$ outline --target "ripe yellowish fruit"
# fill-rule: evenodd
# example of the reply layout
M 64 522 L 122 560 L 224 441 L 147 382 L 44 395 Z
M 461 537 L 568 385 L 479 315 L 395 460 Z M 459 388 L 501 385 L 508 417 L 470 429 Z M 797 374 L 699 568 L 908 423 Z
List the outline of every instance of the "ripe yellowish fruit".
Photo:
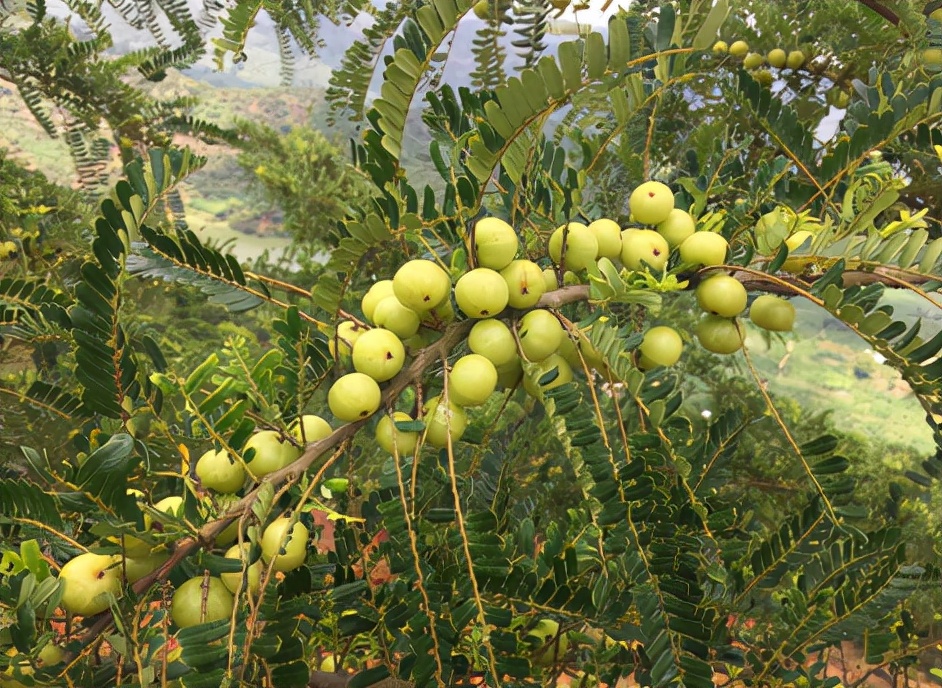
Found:
M 671 366 L 677 363 L 682 353 L 683 347 L 682 339 L 677 331 L 667 326 L 655 326 L 646 331 L 639 349 L 642 367 L 649 368 L 660 366 Z
M 176 517 L 182 517 L 183 513 L 183 508 L 184 502 L 183 497 L 176 495 L 171 495 L 160 500 L 154 504 L 154 508 L 169 515 Z
M 618 223 L 610 219 L 603 218 L 594 221 L 588 225 L 589 230 L 593 232 L 597 240 L 598 246 L 598 251 L 597 258 L 605 257 L 614 260 L 620 258 L 622 245 L 621 236 L 622 229 Z
M 119 597 L 122 591 L 120 557 L 87 552 L 78 555 L 69 561 L 61 568 L 58 577 L 63 589 L 60 605 L 69 613 L 82 616 L 92 616 L 100 613 L 109 608 L 110 597 Z
M 557 351 L 565 334 L 560 321 L 551 313 L 544 309 L 536 309 L 527 313 L 521 318 L 517 331 L 522 355 L 529 361 L 534 362 L 542 361 Z
M 637 222 L 649 225 L 657 225 L 666 220 L 674 206 L 674 195 L 668 186 L 660 182 L 654 181 L 648 181 L 635 188 L 629 197 L 629 209 L 631 214 Z
M 522 363 L 519 356 L 515 356 L 511 361 L 503 365 L 497 367 L 498 377 L 498 387 L 501 389 L 509 389 L 515 386 L 521 379 L 523 375 Z
M 18 249 L 17 244 L 12 241 L 5 241 L 0 244 L 0 260 L 5 259 L 17 253 Z
M 769 294 L 765 294 L 756 298 L 750 307 L 749 316 L 753 323 L 760 327 L 771 331 L 785 332 L 793 330 L 796 314 L 794 306 L 788 300 Z
M 455 318 L 455 313 L 450 296 L 441 303 L 429 311 L 423 314 L 422 323 L 427 324 L 440 324 L 452 322 Z
M 418 313 L 405 306 L 393 295 L 382 299 L 375 307 L 373 314 L 373 321 L 377 326 L 388 330 L 403 340 L 415 335 L 419 330 L 421 323 L 421 319 Z
M 235 598 L 218 577 L 209 577 L 197 576 L 188 580 L 176 589 L 171 602 L 171 618 L 178 627 L 186 628 L 209 622 L 231 618 Z
M 800 50 L 793 50 L 788 53 L 786 60 L 786 66 L 790 69 L 797 70 L 803 66 L 806 58 L 804 53 Z
M 460 310 L 471 318 L 486 318 L 498 315 L 507 307 L 509 300 L 509 290 L 506 282 L 499 272 L 486 268 L 476 268 L 466 273 L 459 278 L 455 286 L 455 299 Z
M 715 54 L 724 54 L 729 51 L 729 47 L 725 41 L 719 40 L 714 43 L 711 51 Z
M 238 592 L 240 587 L 251 594 L 255 593 L 259 590 L 263 568 L 261 558 L 245 566 L 251 551 L 251 546 L 248 542 L 241 545 L 236 544 L 227 550 L 223 557 L 243 561 L 243 572 L 220 573 L 220 579 L 228 590 L 234 594 Z
M 922 51 L 922 60 L 924 65 L 928 67 L 935 68 L 942 67 L 942 49 L 938 48 L 927 48 Z
M 582 363 L 579 356 L 577 344 L 569 332 L 565 332 L 560 345 L 556 352 L 569 363 L 574 370 L 582 369 Z
M 622 245 L 621 260 L 625 267 L 631 270 L 644 270 L 646 265 L 655 270 L 663 270 L 669 258 L 670 248 L 666 239 L 657 231 L 645 229 L 627 229 L 622 234 Z
M 494 392 L 497 386 L 498 376 L 496 368 L 492 362 L 482 355 L 472 353 L 459 358 L 455 363 L 448 377 L 448 394 L 449 400 L 463 407 L 476 406 L 483 404 Z
M 500 273 L 508 285 L 508 305 L 513 308 L 526 309 L 535 306 L 545 291 L 545 287 L 542 270 L 537 264 L 529 260 L 519 259 L 509 263 Z
M 682 242 L 696 231 L 696 224 L 694 219 L 687 211 L 677 208 L 673 208 L 670 212 L 667 218 L 656 226 L 657 232 L 663 236 L 671 247 L 679 246 Z
M 513 261 L 519 249 L 519 240 L 513 227 L 505 221 L 495 217 L 486 217 L 478 221 L 474 227 L 474 248 L 478 266 L 500 271 Z
M 380 447 L 389 454 L 397 454 L 401 456 L 409 456 L 413 455 L 418 441 L 419 433 L 410 431 L 404 431 L 396 429 L 395 422 L 405 422 L 414 420 L 408 413 L 396 411 L 392 417 L 385 415 L 380 418 L 375 431 L 375 438 Z
M 749 70 L 757 69 L 765 63 L 765 59 L 760 53 L 751 52 L 746 55 L 743 60 L 743 67 Z
M 203 487 L 220 492 L 229 493 L 239 490 L 244 484 L 246 475 L 245 468 L 241 462 L 232 458 L 226 450 L 217 450 L 210 449 L 204 453 L 196 463 L 195 472 Z
M 742 324 L 736 320 L 713 315 L 706 315 L 696 326 L 695 333 L 701 346 L 712 353 L 721 354 L 731 354 L 742 348 L 745 334 Z
M 780 69 L 786 65 L 787 61 L 787 55 L 785 51 L 779 48 L 777 48 L 772 50 L 768 53 L 766 58 L 770 66 Z
M 264 430 L 254 434 L 246 443 L 242 451 L 243 457 L 247 457 L 250 449 L 255 449 L 254 455 L 245 465 L 246 470 L 256 480 L 275 471 L 279 470 L 295 460 L 300 456 L 300 450 L 285 439 L 275 430 Z
M 129 584 L 132 584 L 159 568 L 169 557 L 169 553 L 166 550 L 160 551 L 141 557 L 125 557 L 123 564 L 124 574 Z
M 538 363 L 536 368 L 523 377 L 523 385 L 528 394 L 536 398 L 540 397 L 542 393 L 573 381 L 573 370 L 569 363 L 559 354 L 553 354 Z M 545 375 L 550 378 L 542 381 Z
M 423 313 L 432 309 L 440 304 L 449 294 L 451 287 L 450 276 L 438 264 L 429 260 L 415 259 L 407 262 L 398 269 L 393 278 L 393 293 L 402 305 L 418 313 Z
M 393 284 L 392 280 L 387 279 L 379 281 L 373 284 L 362 298 L 361 303 L 361 309 L 367 320 L 376 323 L 373 319 L 375 307 L 381 301 L 386 298 L 394 295 Z
M 748 296 L 746 289 L 739 280 L 727 275 L 714 275 L 702 281 L 696 289 L 696 296 L 699 306 L 706 312 L 726 318 L 731 318 L 740 314 L 746 307 Z
M 728 249 L 728 241 L 718 233 L 706 231 L 699 231 L 686 238 L 679 248 L 681 261 L 686 264 L 694 266 L 711 266 L 724 264 Z
M 490 18 L 491 14 L 491 4 L 489 0 L 479 0 L 472 8 L 476 17 L 482 20 L 486 20 Z
M 555 270 L 552 268 L 546 268 L 542 271 L 545 289 L 544 293 L 547 292 L 553 291 L 559 288 L 559 284 L 557 278 Z
M 512 333 L 508 326 L 500 320 L 492 319 L 486 319 L 475 323 L 470 332 L 467 339 L 468 346 L 473 353 L 481 355 L 488 359 L 497 367 L 507 364 L 514 360 L 517 356 L 516 342 Z
M 436 396 L 426 401 L 423 407 L 423 419 L 426 425 L 425 440 L 429 445 L 438 448 L 446 448 L 450 437 L 452 444 L 460 439 L 467 427 L 467 414 L 461 407 L 451 401 L 446 406 L 440 396 Z
M 306 558 L 310 533 L 307 527 L 298 521 L 292 525 L 291 518 L 283 516 L 275 519 L 266 527 L 261 539 L 262 559 L 276 571 L 286 572 L 299 568 L 304 562 Z
M 549 255 L 556 265 L 564 264 L 566 268 L 574 271 L 583 270 L 596 261 L 599 249 L 598 242 L 595 234 L 586 225 L 576 222 L 571 222 L 557 228 L 550 237 L 548 248 Z
M 746 42 L 741 40 L 737 40 L 729 46 L 729 53 L 736 57 L 743 57 L 747 54 L 749 50 L 749 46 Z
M 335 336 L 330 337 L 328 344 L 331 355 L 336 359 L 345 359 L 349 358 L 353 346 L 356 340 L 362 333 L 367 331 L 367 328 L 361 326 L 351 321 L 348 320 L 340 322 L 337 326 Z
M 293 436 L 303 445 L 316 442 L 329 436 L 333 431 L 329 423 L 324 419 L 317 415 L 311 414 L 306 414 L 295 420 L 290 429 Z
M 758 69 L 752 72 L 752 77 L 756 82 L 765 87 L 770 87 L 774 80 L 772 73 L 766 69 Z
M 357 341 L 353 348 L 352 359 L 355 370 L 360 373 L 366 374 L 378 382 L 383 382 L 390 379 L 400 372 L 405 362 L 405 349 L 400 339 L 391 331 L 377 327 L 363 334 Z
M 355 372 L 340 377 L 331 387 L 328 393 L 328 405 L 333 415 L 341 421 L 351 422 L 367 418 L 378 410 L 381 402 L 382 394 L 377 382 L 369 376 L 359 372 Z
M 556 663 L 568 651 L 569 643 L 567 634 L 559 634 L 559 624 L 555 620 L 547 619 L 541 619 L 534 628 L 529 631 L 528 636 L 537 640 L 541 647 L 537 651 L 533 659 L 534 664 L 541 666 L 550 666 Z

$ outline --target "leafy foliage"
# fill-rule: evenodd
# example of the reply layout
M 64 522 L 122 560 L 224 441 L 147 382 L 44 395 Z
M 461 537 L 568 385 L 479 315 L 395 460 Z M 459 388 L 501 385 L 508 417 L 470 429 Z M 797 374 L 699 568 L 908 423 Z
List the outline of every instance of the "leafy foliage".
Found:
M 4 549 L 0 604 L 12 630 L 11 667 L 18 668 L 48 623 L 32 610 L 63 591 L 39 562 L 25 543 L 43 536 L 57 562 L 86 547 L 132 559 L 129 535 L 165 559 L 112 603 L 105 618 L 69 639 L 70 661 L 53 670 L 77 685 L 316 685 L 325 649 L 343 659 L 361 652 L 372 662 L 349 685 L 370 685 L 391 675 L 418 685 L 547 683 L 577 669 L 610 684 L 631 674 L 641 685 L 713 686 L 714 670 L 734 672 L 752 682 L 832 685 L 819 656 L 849 637 L 865 640 L 867 660 L 882 666 L 910 661 L 918 652 L 910 599 L 939 576 L 931 562 L 910 561 L 897 524 L 873 522 L 837 436 L 821 431 L 799 438 L 757 376 L 762 419 L 736 408 L 704 421 L 685 406 L 685 370 L 641 369 L 637 353 L 644 328 L 713 270 L 729 271 L 751 289 L 808 299 L 850 327 L 908 381 L 939 438 L 942 335 L 921 336 L 923 323 L 898 320 L 882 299 L 887 288 L 906 289 L 935 306 L 941 246 L 915 207 L 901 208 L 908 158 L 884 160 L 872 150 L 936 146 L 938 77 L 913 69 L 908 81 L 876 68 L 860 80 L 838 137 L 818 143 L 799 88 L 768 89 L 734 63 L 706 52 L 729 14 L 730 3 L 695 2 L 613 15 L 607 27 L 545 53 L 545 4 L 513 7 L 524 65 L 511 77 L 496 43 L 501 7 L 478 38 L 476 89 L 428 86 L 469 4 L 436 0 L 384 10 L 338 71 L 331 96 L 338 107 L 364 108 L 368 78 L 388 40 L 393 44 L 353 162 L 372 185 L 369 195 L 335 177 L 324 141 L 304 131 L 285 137 L 254 127 L 243 157 L 304 238 L 334 247 L 312 290 L 245 271 L 235 258 L 205 244 L 181 221 L 175 188 L 205 162 L 186 149 L 155 147 L 129 164 L 95 219 L 91 253 L 66 291 L 31 275 L 0 278 L 2 324 L 22 340 L 59 336 L 70 346 L 57 384 L 34 378 L 19 402 L 71 422 L 76 459 L 55 465 L 37 448 L 23 449 L 31 477 L 0 480 L 0 514 L 24 547 Z M 293 432 L 294 420 L 324 407 L 326 383 L 346 370 L 333 320 L 355 321 L 364 287 L 413 257 L 432 258 L 456 276 L 474 264 L 472 222 L 486 212 L 505 218 L 518 230 L 528 256 L 542 256 L 548 233 L 565 221 L 607 214 L 632 224 L 624 201 L 607 188 L 643 176 L 670 181 L 703 230 L 718 232 L 731 243 L 726 266 L 679 272 L 676 253 L 665 272 L 619 270 L 611 260 L 592 266 L 583 283 L 551 290 L 543 300 L 566 328 L 579 379 L 525 396 L 514 382 L 486 402 L 462 441 L 390 456 L 373 442 L 374 418 L 342 425 L 305 448 Z M 127 307 L 141 276 L 199 290 L 233 311 L 272 314 L 258 349 L 240 332 L 209 343 L 192 370 L 172 369 L 155 340 L 130 326 Z M 249 569 L 218 551 L 237 540 L 257 559 L 266 526 L 282 513 L 316 530 L 321 547 L 297 570 L 276 576 L 271 552 L 263 561 L 259 592 L 241 583 L 229 618 L 176 630 L 169 590 L 155 584 Z M 761 423 L 774 429 L 797 478 L 788 513 L 759 518 L 729 485 L 737 445 Z M 313 53 L 318 13 L 348 17 L 358 6 L 241 2 L 205 5 L 204 25 L 220 17 L 217 59 L 242 52 L 253 21 L 264 10 L 275 20 L 285 65 L 292 63 L 288 36 Z M 471 323 L 431 322 L 408 368 L 383 388 L 382 410 L 415 410 L 442 391 Z M 259 456 L 245 444 L 256 429 L 270 430 L 296 459 L 229 496 L 209 489 L 190 458 L 220 448 L 241 465 Z M 53 89 L 92 135 L 98 110 L 87 102 L 114 85 L 86 83 L 92 95 L 21 78 L 39 118 Z M 406 126 L 420 108 L 438 181 L 416 189 L 404 153 Z M 340 221 L 331 235 L 316 226 L 309 185 L 324 179 L 356 200 L 322 213 Z M 722 122 L 704 105 L 703 125 L 685 123 L 690 97 L 714 93 L 741 106 Z M 164 43 L 153 5 L 124 0 L 118 11 Z M 34 2 L 31 22 L 15 39 L 69 38 Z M 184 2 L 161 5 L 175 33 L 199 36 Z M 108 32 L 92 5 L 73 2 L 102 44 Z M 166 513 L 148 503 L 164 492 L 182 498 L 181 511 Z M 105 627 L 112 659 L 84 661 L 85 648 L 106 642 Z M 940 473 L 935 456 L 913 477 L 928 487 Z M 87 75 L 100 52 L 92 48 L 75 58 Z M 398 430 L 424 432 L 429 419 L 418 418 Z M 559 367 L 541 373 L 544 386 L 557 380 Z M 17 53 L 23 73 L 37 61 Z
M 353 208 L 361 206 L 367 200 L 370 190 L 359 172 L 347 162 L 321 132 L 306 128 L 294 128 L 283 136 L 268 126 L 243 122 L 237 127 L 242 140 L 238 162 L 260 189 L 264 198 L 282 209 L 284 216 L 283 227 L 300 243 L 323 249 L 331 245 L 330 228 L 344 219 Z

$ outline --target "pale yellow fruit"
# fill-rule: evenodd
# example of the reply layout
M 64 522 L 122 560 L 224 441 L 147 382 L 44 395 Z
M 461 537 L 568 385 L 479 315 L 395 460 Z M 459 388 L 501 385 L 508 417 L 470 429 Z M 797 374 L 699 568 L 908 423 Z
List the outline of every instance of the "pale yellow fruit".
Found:
M 573 380 L 573 369 L 564 358 L 556 353 L 537 363 L 536 369 L 527 374 L 523 379 L 523 387 L 531 396 L 539 398 L 543 392 L 556 388 Z M 544 379 L 544 377 L 552 379 Z
M 474 225 L 474 247 L 478 266 L 500 271 L 513 261 L 519 248 L 519 240 L 513 227 L 506 222 L 496 217 L 484 217 Z
M 594 221 L 587 226 L 593 232 L 598 242 L 598 249 L 597 258 L 605 257 L 614 260 L 618 259 L 621 254 L 622 243 L 621 228 L 618 223 L 610 219 L 603 218 Z
M 306 414 L 294 421 L 290 430 L 292 434 L 300 443 L 305 444 L 316 442 L 329 436 L 333 431 L 329 423 L 324 419 L 317 415 L 311 414 Z
M 304 562 L 306 558 L 310 533 L 308 528 L 299 521 L 291 525 L 292 519 L 287 517 L 279 517 L 267 526 L 261 538 L 262 559 L 271 565 L 275 571 L 287 572 L 300 567 Z
M 364 315 L 369 321 L 373 322 L 374 311 L 377 304 L 384 299 L 394 295 L 392 280 L 382 280 L 373 284 L 361 300 L 361 309 Z
M 96 615 L 108 609 L 111 597 L 119 597 L 121 593 L 121 575 L 120 557 L 111 555 L 103 555 L 88 552 L 78 555 L 66 563 L 59 572 L 58 578 L 63 587 L 63 592 L 60 604 L 69 613 L 84 616 Z
M 355 372 L 342 376 L 333 384 L 328 392 L 328 406 L 335 417 L 342 421 L 351 422 L 367 418 L 379 409 L 382 398 L 382 394 L 377 382 L 366 374 Z
M 766 58 L 770 66 L 779 69 L 783 68 L 787 62 L 787 55 L 785 51 L 779 48 L 771 50 L 767 55 Z
M 803 66 L 806 58 L 804 54 L 801 50 L 794 50 L 789 52 L 786 61 L 786 66 L 790 69 L 796 70 Z
M 448 391 L 449 400 L 463 407 L 482 405 L 494 392 L 497 386 L 498 376 L 496 368 L 492 362 L 482 355 L 472 353 L 457 359 L 448 377 Z
M 743 57 L 747 54 L 749 50 L 749 46 L 746 42 L 741 40 L 737 40 L 729 46 L 729 53 L 734 56 L 739 57 Z
M 641 184 L 633 190 L 629 198 L 629 209 L 631 214 L 637 222 L 649 225 L 657 225 L 666 220 L 674 206 L 674 195 L 668 186 L 660 182 L 654 181 L 649 181 Z
M 425 441 L 430 445 L 437 448 L 446 448 L 450 438 L 452 444 L 458 441 L 464 433 L 467 426 L 467 413 L 460 407 L 450 400 L 446 407 L 439 395 L 428 400 L 423 407 L 424 414 L 423 419 L 426 425 Z
M 224 557 L 243 561 L 243 572 L 220 573 L 220 578 L 227 589 L 234 594 L 241 588 L 250 593 L 254 593 L 259 590 L 263 568 L 263 563 L 260 559 L 248 565 L 246 570 L 247 558 L 251 550 L 251 545 L 244 542 L 241 546 L 237 544 L 229 548 Z
M 596 261 L 599 248 L 595 234 L 584 224 L 576 222 L 572 222 L 557 228 L 551 235 L 548 246 L 548 252 L 552 260 L 558 265 L 563 261 L 566 268 L 574 271 L 583 270 Z
M 404 412 L 396 411 L 392 417 L 386 415 L 382 416 L 377 424 L 375 435 L 377 443 L 383 450 L 390 454 L 397 454 L 401 456 L 413 456 L 419 437 L 419 432 L 397 430 L 395 422 L 406 422 L 414 420 L 411 416 Z
M 196 625 L 230 618 L 235 603 L 232 594 L 218 577 L 210 577 L 196 576 L 186 581 L 176 589 L 171 602 L 171 617 L 176 625 L 181 628 L 187 628 Z
M 765 59 L 761 54 L 752 52 L 746 55 L 743 60 L 743 67 L 750 70 L 756 69 L 765 63 Z

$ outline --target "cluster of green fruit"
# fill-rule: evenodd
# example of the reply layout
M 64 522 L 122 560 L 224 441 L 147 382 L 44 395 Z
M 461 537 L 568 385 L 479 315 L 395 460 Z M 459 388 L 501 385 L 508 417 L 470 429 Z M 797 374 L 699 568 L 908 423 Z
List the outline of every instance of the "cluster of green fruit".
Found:
M 770 51 L 764 56 L 760 53 L 750 51 L 748 43 L 742 40 L 738 40 L 729 45 L 721 40 L 715 43 L 712 49 L 714 54 L 721 55 L 729 54 L 734 57 L 742 58 L 743 67 L 751 72 L 754 79 L 760 83 L 767 86 L 771 85 L 773 78 L 772 73 L 763 67 L 767 64 L 776 69 L 783 69 L 798 70 L 806 64 L 806 55 L 799 49 L 792 50 L 786 53 L 785 49 L 777 48 Z
M 234 596 L 241 589 L 256 592 L 259 588 L 266 565 L 273 571 L 287 572 L 301 566 L 306 559 L 310 537 L 309 528 L 287 515 L 281 515 L 270 522 L 262 532 L 259 555 L 253 557 L 250 543 L 233 544 L 238 536 L 238 523 L 233 523 L 218 535 L 215 543 L 222 547 L 230 545 L 223 556 L 242 562 L 242 572 L 192 577 L 178 586 L 171 601 L 171 617 L 176 625 L 182 628 L 210 621 L 229 618 L 233 610 Z M 88 552 L 76 556 L 63 566 L 58 577 L 62 585 L 61 607 L 69 613 L 84 616 L 94 615 L 107 610 L 111 597 L 120 597 L 125 583 L 133 584 L 167 562 L 170 553 L 163 544 L 155 546 L 135 534 L 108 538 L 121 545 L 122 553 L 113 555 Z M 252 457 L 247 463 L 231 458 L 227 451 L 208 450 L 196 463 L 195 472 L 203 488 L 217 493 L 216 500 L 222 504 L 234 501 L 249 476 L 256 479 L 300 457 L 301 450 L 274 431 L 260 431 L 250 438 L 242 454 Z M 291 429 L 293 437 L 300 443 L 314 441 L 330 434 L 330 425 L 319 416 L 305 415 Z M 157 502 L 152 508 L 173 517 L 181 517 L 185 499 L 179 496 L 171 496 Z M 143 537 L 152 528 L 153 518 L 145 512 Z M 140 492 L 129 490 L 137 498 L 144 498 Z
M 538 306 L 544 294 L 565 284 L 580 283 L 587 271 L 604 258 L 631 271 L 666 271 L 672 248 L 677 250 L 679 265 L 690 269 L 724 265 L 729 244 L 718 232 L 697 231 L 695 219 L 686 211 L 675 207 L 675 197 L 667 185 L 649 180 L 632 191 L 628 204 L 632 222 L 643 227 L 624 228 L 611 219 L 599 219 L 587 225 L 573 221 L 557 228 L 548 239 L 547 252 L 552 265 L 544 268 L 533 260 L 519 258 L 520 240 L 512 225 L 492 216 L 475 223 L 470 238 L 473 266 L 452 284 L 448 273 L 433 260 L 409 260 L 391 278 L 374 283 L 360 302 L 363 315 L 371 325 L 349 319 L 339 324 L 331 344 L 334 356 L 351 363 L 355 371 L 340 377 L 329 390 L 328 401 L 332 414 L 343 422 L 361 420 L 378 411 L 382 397 L 381 383 L 393 378 L 404 367 L 408 350 L 430 343 L 440 325 L 454 320 L 456 309 L 475 322 L 467 337 L 468 354 L 457 358 L 443 383 L 443 393 L 430 398 L 423 407 L 424 442 L 438 448 L 460 439 L 467 425 L 466 408 L 481 405 L 499 388 L 510 388 L 522 379 L 524 389 L 533 396 L 573 380 L 575 370 L 604 368 L 602 357 L 582 331 L 568 328 L 554 312 Z M 728 354 L 742 345 L 742 328 L 735 319 L 746 307 L 746 291 L 735 278 L 719 274 L 704 281 L 698 289 L 698 300 L 708 314 L 697 327 L 697 337 L 707 350 Z M 638 363 L 644 369 L 675 364 L 682 351 L 682 337 L 668 326 L 649 329 L 640 348 Z M 420 431 L 402 429 L 414 420 L 409 414 L 399 411 L 378 421 L 375 439 L 389 453 L 412 454 L 420 440 Z M 754 301 L 751 318 L 763 328 L 781 331 L 790 329 L 794 308 L 784 300 L 770 295 Z M 732 347 L 730 334 L 735 334 L 736 348 Z
M 678 257 L 674 272 L 724 266 L 729 245 L 721 234 L 700 229 L 689 212 L 676 208 L 670 187 L 651 180 L 633 190 L 627 202 L 634 227 L 623 229 L 614 220 L 600 219 L 587 225 L 571 221 L 552 232 L 547 247 L 550 267 L 517 257 L 522 246 L 514 227 L 495 217 L 477 220 L 469 238 L 472 266 L 453 283 L 450 274 L 434 260 L 416 259 L 404 263 L 391 278 L 374 283 L 360 302 L 366 323 L 350 319 L 339 324 L 330 346 L 336 358 L 354 369 L 340 376 L 328 390 L 327 401 L 332 416 L 342 423 L 365 420 L 381 409 L 382 385 L 402 371 L 409 351 L 428 345 L 459 312 L 473 321 L 465 341 L 468 351 L 443 370 L 440 393 L 424 401 L 420 420 L 402 411 L 381 417 L 374 428 L 377 444 L 389 454 L 412 455 L 421 442 L 440 449 L 460 440 L 468 425 L 467 409 L 484 404 L 498 388 L 512 388 L 520 382 L 532 397 L 574 379 L 574 370 L 604 370 L 604 359 L 585 334 L 540 303 L 545 294 L 567 283 L 579 283 L 604 259 L 632 271 L 666 271 L 673 250 Z M 288 572 L 304 564 L 312 534 L 297 518 L 281 514 L 263 530 L 257 555 L 249 544 L 235 544 L 239 524 L 233 523 L 215 539 L 220 548 L 231 545 L 223 556 L 241 561 L 242 572 L 192 577 L 177 588 L 171 604 L 171 618 L 180 627 L 230 617 L 238 590 L 258 590 L 264 570 Z M 241 489 L 299 459 L 305 445 L 329 437 L 334 428 L 320 415 L 303 415 L 284 432 L 261 430 L 249 437 L 239 457 L 224 450 L 206 450 L 194 467 L 201 487 L 215 494 L 214 503 L 225 505 L 237 499 Z M 121 555 L 83 553 L 66 563 L 58 576 L 63 583 L 62 606 L 68 612 L 88 617 L 106 610 L 111 597 L 164 564 L 170 554 L 162 544 L 155 547 L 141 534 L 121 536 Z M 737 319 L 747 306 L 747 292 L 739 281 L 717 269 L 696 287 L 697 302 L 706 313 L 694 331 L 702 347 L 716 353 L 732 353 L 743 345 L 743 328 Z M 674 365 L 682 355 L 683 339 L 674 329 L 661 325 L 646 331 L 636 361 L 642 369 Z M 795 309 L 784 299 L 766 294 L 755 299 L 749 311 L 752 322 L 769 330 L 791 330 Z M 176 495 L 154 504 L 154 510 L 179 517 L 184 500 Z M 144 532 L 151 530 L 152 517 L 145 513 Z

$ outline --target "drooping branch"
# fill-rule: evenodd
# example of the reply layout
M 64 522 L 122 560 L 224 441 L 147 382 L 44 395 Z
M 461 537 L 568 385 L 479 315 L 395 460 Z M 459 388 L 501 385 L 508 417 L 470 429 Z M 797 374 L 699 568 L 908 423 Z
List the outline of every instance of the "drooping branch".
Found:
M 895 26 L 899 26 L 900 20 L 899 16 L 895 14 L 895 12 L 877 0 L 856 0 L 861 4 L 880 15 L 882 17 Z

